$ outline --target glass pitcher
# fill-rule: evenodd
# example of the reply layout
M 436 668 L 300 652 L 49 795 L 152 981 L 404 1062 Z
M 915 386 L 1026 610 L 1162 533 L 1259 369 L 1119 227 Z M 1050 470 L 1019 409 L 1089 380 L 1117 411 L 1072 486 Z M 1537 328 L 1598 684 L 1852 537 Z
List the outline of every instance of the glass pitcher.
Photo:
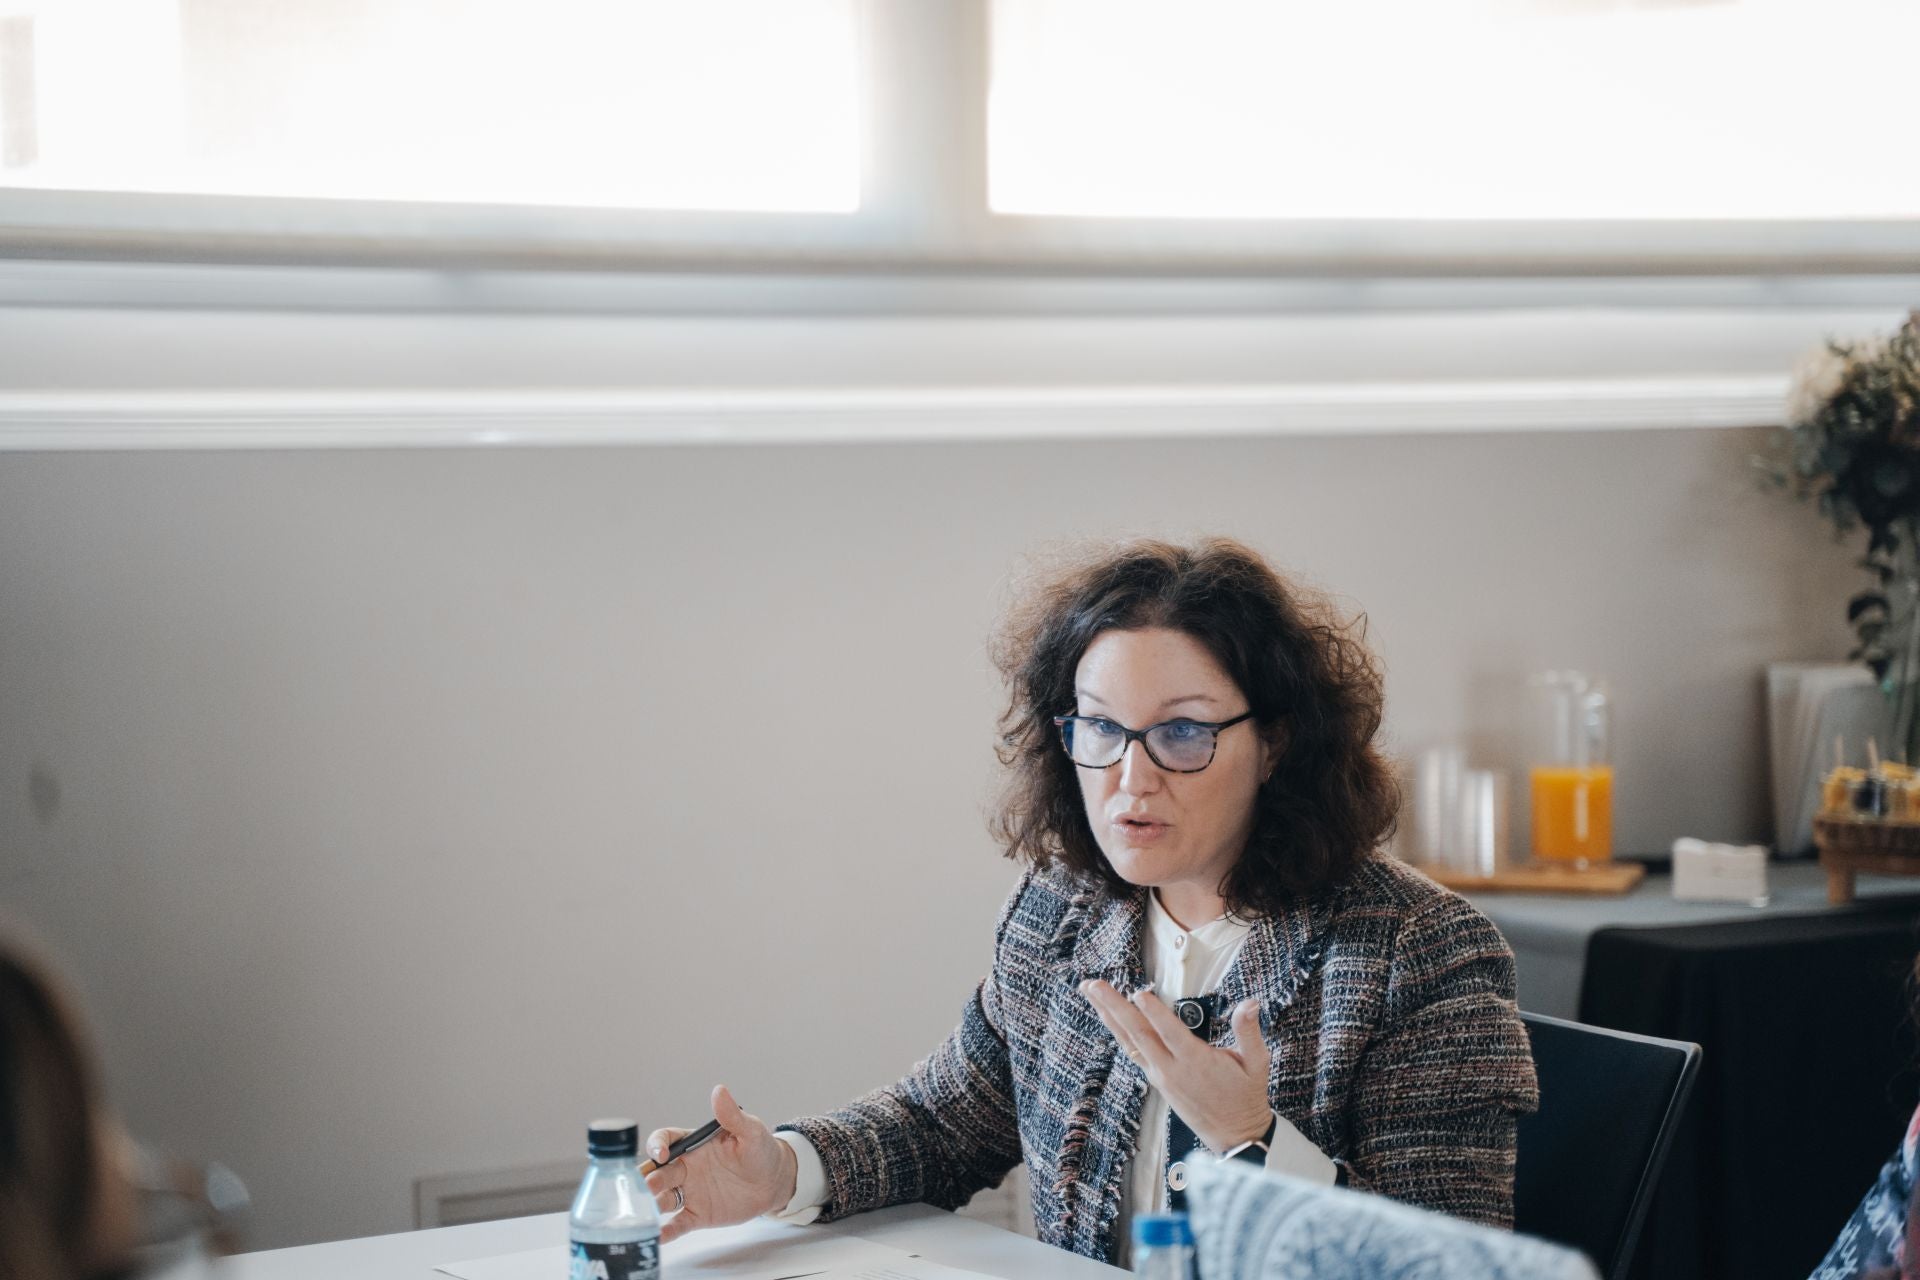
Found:
M 1606 685 L 1575 671 L 1554 671 L 1532 679 L 1536 729 L 1531 761 L 1532 848 L 1535 859 L 1557 865 L 1586 866 L 1612 860 L 1612 824 L 1611 705 Z

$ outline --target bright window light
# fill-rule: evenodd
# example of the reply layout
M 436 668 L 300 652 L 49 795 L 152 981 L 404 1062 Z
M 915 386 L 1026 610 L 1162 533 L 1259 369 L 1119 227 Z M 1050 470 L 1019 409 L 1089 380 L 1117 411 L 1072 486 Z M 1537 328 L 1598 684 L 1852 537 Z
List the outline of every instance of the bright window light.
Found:
M 313 0 L 0 0 L 0 186 L 690 210 L 850 211 L 859 207 L 861 128 L 853 0 Z
M 1218 0 L 993 0 L 989 133 L 990 205 L 999 213 L 1151 217 L 1524 219 L 1920 217 L 1920 169 L 1906 154 L 1920 5 L 1908 0 Z

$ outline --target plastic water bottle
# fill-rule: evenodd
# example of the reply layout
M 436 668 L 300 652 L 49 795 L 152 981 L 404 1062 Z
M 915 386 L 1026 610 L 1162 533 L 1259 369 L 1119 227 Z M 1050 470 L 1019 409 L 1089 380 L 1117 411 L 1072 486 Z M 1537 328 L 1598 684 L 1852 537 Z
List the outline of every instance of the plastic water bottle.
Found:
M 1148 1280 L 1195 1280 L 1195 1253 L 1189 1220 L 1186 1214 L 1136 1215 L 1133 1220 L 1133 1271 Z
M 588 1129 L 589 1166 L 572 1202 L 570 1212 L 571 1263 L 569 1280 L 657 1280 L 660 1274 L 660 1215 L 638 1167 L 638 1130 L 633 1120 L 618 1118 L 592 1121 Z

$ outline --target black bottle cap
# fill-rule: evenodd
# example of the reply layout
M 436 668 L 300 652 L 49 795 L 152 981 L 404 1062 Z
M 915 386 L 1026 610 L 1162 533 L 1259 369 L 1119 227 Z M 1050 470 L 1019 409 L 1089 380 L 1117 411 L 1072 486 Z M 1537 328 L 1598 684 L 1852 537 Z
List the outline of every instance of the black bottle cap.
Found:
M 638 1151 L 638 1138 L 637 1125 L 633 1120 L 624 1118 L 606 1118 L 592 1121 L 588 1127 L 588 1154 L 592 1157 L 635 1157 Z

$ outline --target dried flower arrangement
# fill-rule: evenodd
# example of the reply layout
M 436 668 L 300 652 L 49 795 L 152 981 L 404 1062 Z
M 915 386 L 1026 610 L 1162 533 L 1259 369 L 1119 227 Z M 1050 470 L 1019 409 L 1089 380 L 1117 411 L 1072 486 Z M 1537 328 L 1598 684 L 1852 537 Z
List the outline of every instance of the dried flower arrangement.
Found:
M 1920 760 L 1920 310 L 1915 310 L 1893 335 L 1857 343 L 1830 342 L 1803 360 L 1792 381 L 1783 443 L 1774 456 L 1755 460 L 1776 485 L 1816 504 L 1843 538 L 1864 527 L 1868 542 L 1859 566 L 1872 576 L 1871 586 L 1850 598 L 1847 617 L 1859 641 L 1850 658 L 1870 666 L 1893 708 L 1895 748 L 1909 761 Z

